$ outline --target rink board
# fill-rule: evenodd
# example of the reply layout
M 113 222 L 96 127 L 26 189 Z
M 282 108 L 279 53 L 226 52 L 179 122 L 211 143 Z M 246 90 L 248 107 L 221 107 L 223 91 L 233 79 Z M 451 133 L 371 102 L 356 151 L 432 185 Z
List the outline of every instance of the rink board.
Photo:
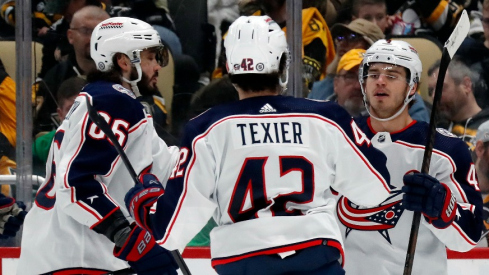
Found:
M 465 253 L 456 252 L 448 250 L 449 266 L 449 275 L 486 275 L 489 269 L 489 248 L 477 248 Z M 210 264 L 210 251 L 208 247 L 191 247 L 185 249 L 183 256 L 192 274 L 204 275 L 211 274 L 216 274 Z M 16 247 L 0 247 L 0 275 L 12 275 L 16 273 L 18 258 L 20 255 L 20 248 Z

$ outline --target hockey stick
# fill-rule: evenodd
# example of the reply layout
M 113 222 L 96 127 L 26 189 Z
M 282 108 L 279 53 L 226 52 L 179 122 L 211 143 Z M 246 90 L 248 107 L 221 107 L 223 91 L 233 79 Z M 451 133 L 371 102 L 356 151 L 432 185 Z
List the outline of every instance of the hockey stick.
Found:
M 427 141 L 423 158 L 421 170 L 422 173 L 428 173 L 435 139 L 437 119 L 437 110 L 441 97 L 444 79 L 449 63 L 457 50 L 467 35 L 470 27 L 469 19 L 465 10 L 464 10 L 461 15 L 459 20 L 452 33 L 446 42 L 444 46 L 440 65 L 438 74 L 430 119 L 429 130 L 427 136 Z M 413 220 L 411 230 L 403 275 L 411 275 L 413 263 L 421 216 L 421 212 L 414 212 Z
M 119 143 L 116 137 L 107 123 L 104 118 L 101 117 L 95 109 L 90 103 L 88 97 L 85 97 L 87 105 L 89 117 L 104 133 L 109 139 L 120 156 L 135 184 L 141 184 L 135 171 L 123 149 Z M 171 251 L 171 253 L 178 265 L 183 274 L 184 275 L 191 275 L 190 271 L 183 258 L 178 250 Z M 133 274 L 131 273 L 123 273 L 126 272 L 135 272 L 130 268 L 125 269 L 121 270 L 108 274 Z

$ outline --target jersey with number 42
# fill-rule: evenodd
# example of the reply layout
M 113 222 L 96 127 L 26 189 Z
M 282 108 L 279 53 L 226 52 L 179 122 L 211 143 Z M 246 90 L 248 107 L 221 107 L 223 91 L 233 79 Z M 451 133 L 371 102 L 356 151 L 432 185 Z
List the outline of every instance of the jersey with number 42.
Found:
M 114 257 L 112 252 L 115 245 L 104 235 L 97 233 L 94 229 L 105 221 L 114 211 L 121 210 L 126 217 L 130 217 L 124 206 L 124 196 L 134 183 L 119 155 L 103 132 L 90 119 L 87 112 L 86 97 L 90 100 L 91 104 L 108 123 L 137 173 L 149 170 L 161 179 L 167 179 L 178 157 L 178 148 L 168 146 L 158 138 L 153 126 L 152 118 L 143 111 L 143 106 L 135 98 L 134 94 L 120 85 L 106 82 L 98 82 L 86 85 L 76 100 L 66 118 L 57 130 L 51 147 L 46 169 L 46 180 L 39 188 L 34 203 L 25 220 L 22 242 L 22 250 L 18 267 L 18 274 L 39 274 L 62 270 L 68 274 L 98 274 L 102 271 L 113 271 L 126 268 L 127 263 Z
M 219 225 L 210 233 L 212 262 L 214 266 L 261 254 L 286 253 L 330 241 L 341 250 L 341 239 L 339 229 L 334 217 L 334 201 L 324 195 L 332 187 L 350 196 L 359 203 L 374 205 L 385 199 L 390 192 L 389 177 L 385 164 L 385 156 L 370 145 L 369 141 L 344 109 L 335 103 L 279 96 L 262 96 L 242 100 L 210 109 L 187 123 L 180 151 L 180 159 L 169 179 L 165 193 L 152 208 L 151 228 L 159 243 L 168 249 L 182 249 L 208 221 L 212 215 Z M 363 196 L 369 191 L 372 196 Z
M 421 170 L 429 124 L 414 121 L 404 129 L 395 133 L 381 132 L 375 133 L 369 126 L 370 119 L 362 118 L 356 122 L 371 140 L 372 144 L 386 155 L 388 168 L 394 188 L 389 198 L 380 204 L 373 207 L 368 207 L 357 203 L 346 194 L 338 193 L 337 216 L 344 241 L 346 258 L 345 271 L 351 275 L 364 274 L 387 275 L 403 274 L 413 215 L 412 211 L 405 210 L 402 203 L 403 176 L 407 173 Z M 447 228 L 438 228 L 431 224 L 422 216 L 417 241 L 412 273 L 418 275 L 447 274 L 447 257 L 446 248 L 457 251 L 468 251 L 476 245 L 482 233 L 482 200 L 478 185 L 474 166 L 467 146 L 462 140 L 443 129 L 437 129 L 429 170 L 429 174 L 448 186 L 456 199 L 456 204 L 447 208 L 447 211 L 456 211 L 456 219 Z

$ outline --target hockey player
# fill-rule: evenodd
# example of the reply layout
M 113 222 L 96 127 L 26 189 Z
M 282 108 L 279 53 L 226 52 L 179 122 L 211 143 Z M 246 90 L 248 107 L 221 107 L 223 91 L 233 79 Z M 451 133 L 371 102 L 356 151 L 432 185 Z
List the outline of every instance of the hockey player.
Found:
M 474 247 L 479 240 L 482 230 L 482 202 L 475 171 L 467 145 L 458 138 L 444 130 L 437 129 L 429 174 L 420 173 L 429 124 L 416 121 L 408 115 L 408 110 L 419 82 L 422 69 L 421 62 L 415 49 L 409 44 L 403 41 L 379 40 L 368 49 L 360 67 L 359 78 L 365 103 L 370 116 L 358 119 L 357 123 L 375 147 L 381 150 L 387 157 L 387 165 L 391 178 L 391 184 L 395 186 L 389 198 L 379 205 L 370 207 L 354 202 L 352 198 L 338 190 L 341 196 L 338 200 L 337 213 L 344 241 L 346 258 L 345 269 L 348 274 L 370 274 L 383 275 L 402 274 L 404 265 L 414 211 L 421 211 L 422 215 L 412 273 L 417 275 L 430 274 L 447 274 L 447 259 L 446 248 L 457 251 L 467 251 Z M 369 268 L 367 273 L 364 263 L 368 263 Z M 364 196 L 371 196 L 368 191 Z
M 237 19 L 230 27 L 225 43 L 230 80 L 237 88 L 240 100 L 212 108 L 187 123 L 180 151 L 180 158 L 171 175 L 163 195 L 161 187 L 148 179 L 145 183 L 132 189 L 125 197 L 126 205 L 138 223 L 152 233 L 161 245 L 168 249 L 182 249 L 194 237 L 213 215 L 217 225 L 210 234 L 212 265 L 219 274 L 345 274 L 341 266 L 343 250 L 337 224 L 334 218 L 334 201 L 324 195 L 332 187 L 350 196 L 359 204 L 375 205 L 386 199 L 390 192 L 389 179 L 383 154 L 373 148 L 347 112 L 336 103 L 280 96 L 287 81 L 288 53 L 285 34 L 269 16 L 244 16 Z M 367 192 L 371 192 L 371 196 L 363 196 Z M 357 170 L 351 174 L 352 166 Z
M 168 146 L 157 137 L 152 120 L 136 97 L 138 89 L 156 86 L 156 73 L 168 61 L 157 32 L 148 24 L 140 20 L 123 17 L 115 17 L 104 20 L 95 27 L 91 40 L 91 55 L 100 71 L 89 74 L 88 83 L 82 90 L 55 135 L 46 167 L 46 180 L 40 187 L 33 207 L 26 218 L 22 242 L 22 250 L 18 267 L 18 274 L 100 274 L 127 268 L 127 262 L 139 274 L 176 274 L 176 265 L 170 253 L 158 245 L 147 231 L 131 223 L 130 217 L 123 205 L 123 196 L 134 184 L 118 154 L 104 133 L 90 119 L 87 112 L 87 100 L 104 117 L 131 161 L 136 172 L 149 171 L 166 180 L 178 158 L 178 148 Z

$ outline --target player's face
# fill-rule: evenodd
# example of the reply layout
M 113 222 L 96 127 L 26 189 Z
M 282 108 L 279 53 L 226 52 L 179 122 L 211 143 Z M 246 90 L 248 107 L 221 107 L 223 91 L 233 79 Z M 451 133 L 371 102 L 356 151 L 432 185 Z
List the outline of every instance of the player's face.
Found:
M 359 10 L 358 14 L 358 18 L 362 18 L 376 24 L 382 31 L 383 32 L 385 32 L 385 30 L 388 26 L 386 8 L 385 4 L 375 4 L 371 5 L 369 4 L 367 5 L 363 5 Z
M 337 96 L 337 100 L 338 104 L 346 109 L 352 116 L 356 116 L 360 114 L 360 112 L 364 110 L 363 97 L 360 84 L 358 78 L 358 71 L 359 67 L 357 66 L 348 71 L 343 69 L 335 76 L 334 83 L 334 90 Z
M 145 92 L 153 92 L 158 91 L 157 87 L 158 71 L 162 68 L 157 61 L 156 57 L 156 53 L 148 50 L 141 51 L 141 67 L 143 75 L 141 80 L 138 82 L 138 86 L 140 89 L 141 94 L 145 95 Z
M 365 78 L 365 89 L 370 110 L 373 115 L 379 118 L 388 118 L 394 115 L 403 106 L 409 87 L 406 77 L 407 75 L 406 68 L 384 63 L 372 63 L 369 67 L 367 76 Z

